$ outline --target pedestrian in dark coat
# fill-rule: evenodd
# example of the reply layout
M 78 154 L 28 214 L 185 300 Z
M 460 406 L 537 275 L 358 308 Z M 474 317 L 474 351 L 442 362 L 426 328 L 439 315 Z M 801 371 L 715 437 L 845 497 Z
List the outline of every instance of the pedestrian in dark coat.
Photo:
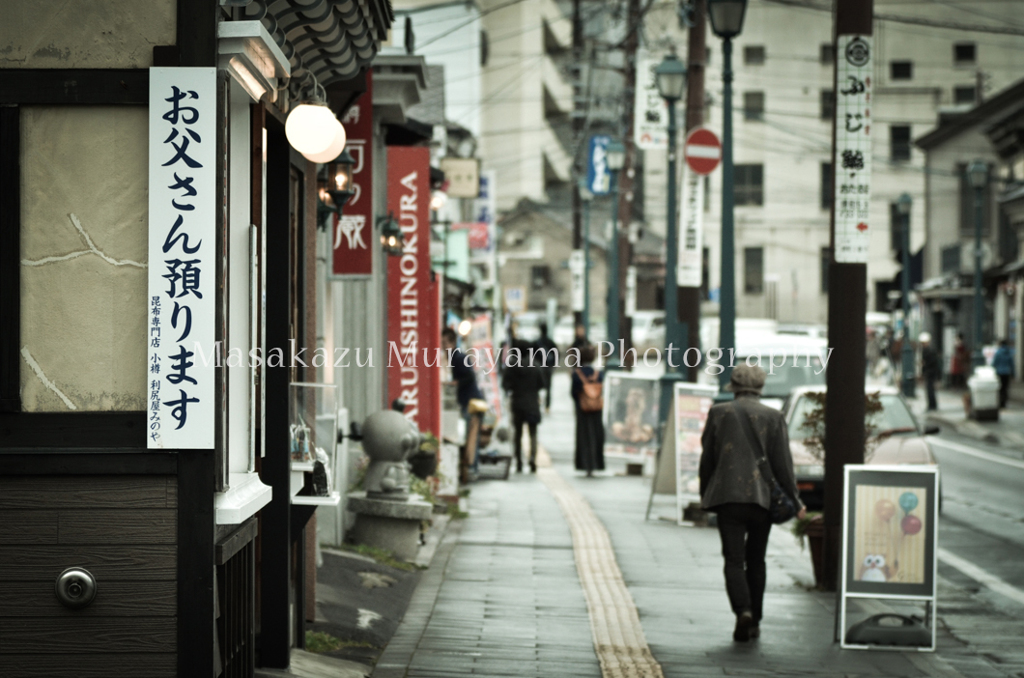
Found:
M 941 362 L 937 352 L 931 344 L 931 335 L 927 332 L 922 332 L 919 336 L 919 342 L 921 347 L 922 375 L 926 383 L 927 403 L 927 411 L 937 411 L 937 403 L 935 387 L 936 381 L 941 378 L 942 371 Z
M 767 375 L 761 367 L 739 364 L 732 372 L 729 387 L 736 396 L 733 401 L 715 405 L 710 409 L 702 437 L 702 453 L 699 469 L 702 509 L 716 512 L 724 559 L 726 587 L 732 609 L 737 619 L 733 637 L 738 642 L 758 637 L 766 582 L 765 554 L 772 524 L 769 513 L 771 486 L 760 470 L 759 460 L 763 454 L 778 485 L 801 507 L 798 517 L 806 516 L 796 485 L 785 420 L 780 412 L 758 402 Z M 747 428 L 758 440 L 750 439 Z
M 1010 382 L 1014 371 L 1014 367 L 1013 352 L 1006 339 L 1002 339 L 992 361 L 992 365 L 1000 381 L 999 399 L 1000 397 L 1000 408 L 1005 408 L 1008 402 Z
M 530 366 L 528 357 L 533 345 L 526 342 L 516 342 L 513 348 L 518 348 L 524 360 L 514 361 L 512 365 L 506 366 L 502 378 L 502 387 L 508 394 L 511 400 L 511 406 L 513 429 L 513 449 L 516 462 L 516 470 L 521 473 L 523 469 L 521 449 L 523 428 L 527 427 L 530 437 L 529 467 L 532 473 L 536 473 L 537 435 L 537 427 L 541 420 L 539 392 L 545 388 L 544 378 L 540 367 Z
M 555 343 L 549 335 L 547 323 L 542 322 L 539 326 L 540 332 L 540 337 L 536 343 L 536 348 L 539 349 L 535 363 L 541 370 L 544 379 L 545 401 L 545 413 L 549 413 L 551 404 L 551 381 L 553 376 L 554 368 L 558 366 L 559 360 L 559 354 Z
M 575 469 L 587 472 L 587 476 L 592 476 L 594 470 L 605 470 L 603 451 L 605 434 L 601 411 L 582 411 L 581 406 L 584 380 L 594 383 L 603 383 L 603 372 L 591 367 L 596 355 L 595 346 L 587 344 L 580 351 L 580 366 L 574 369 L 572 375 L 571 394 L 575 404 L 576 422 L 575 451 Z

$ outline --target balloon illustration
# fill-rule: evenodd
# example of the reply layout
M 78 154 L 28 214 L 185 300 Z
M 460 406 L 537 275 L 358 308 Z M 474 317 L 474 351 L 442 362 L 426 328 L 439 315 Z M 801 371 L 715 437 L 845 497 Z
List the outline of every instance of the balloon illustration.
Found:
M 899 498 L 899 503 L 902 509 L 908 514 L 916 508 L 918 504 L 918 498 L 916 494 L 911 492 L 904 492 Z
M 901 522 L 901 528 L 904 534 L 911 536 L 916 535 L 922 528 L 922 522 L 918 517 L 911 515 L 906 515 Z
M 896 509 L 895 505 L 888 499 L 882 499 L 876 502 L 875 509 L 876 515 L 883 521 L 888 521 L 895 515 Z

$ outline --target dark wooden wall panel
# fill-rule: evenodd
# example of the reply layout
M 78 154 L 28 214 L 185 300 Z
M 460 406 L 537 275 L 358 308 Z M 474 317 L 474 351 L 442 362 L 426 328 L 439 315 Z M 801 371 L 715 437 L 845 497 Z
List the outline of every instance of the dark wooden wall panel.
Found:
M 69 662 L 66 655 L 43 654 L 39 655 L 12 655 L 3 657 L 3 678 L 53 678 L 57 675 L 61 678 L 110 678 L 119 677 L 144 678 L 176 678 L 177 656 L 173 653 L 161 653 L 159 654 L 100 654 L 82 655 L 75 657 L 73 662 Z
M 30 476 L 2 476 L 0 480 L 0 509 L 54 509 L 69 508 L 114 509 L 171 508 L 176 506 L 176 481 L 175 477 L 151 476 L 91 476 L 87 478 L 76 477 Z
M 175 652 L 177 643 L 177 625 L 174 617 L 109 618 L 80 616 L 75 618 L 40 618 L 0 619 L 0 655 L 19 653 L 114 653 L 118 652 L 149 653 Z
M 127 511 L 103 509 L 99 510 L 65 510 L 59 512 L 59 544 L 177 544 L 176 530 L 177 522 L 177 511 L 173 509 L 142 509 Z
M 56 581 L 56 577 L 66 568 L 75 566 L 87 569 L 100 581 L 105 580 L 137 581 L 152 580 L 174 581 L 176 577 L 176 549 L 173 545 L 163 546 L 85 546 L 12 546 L 2 545 L 0 549 L 0 587 L 6 581 Z
M 0 617 L 136 617 L 141 616 L 164 617 L 175 617 L 177 607 L 177 586 L 175 582 L 153 581 L 112 581 L 104 580 L 98 582 L 98 595 L 91 605 L 80 610 L 72 610 L 61 605 L 54 594 L 53 582 L 47 581 L 21 582 L 5 582 L 0 588 Z
M 0 510 L 0 544 L 58 544 L 58 512 L 54 511 Z

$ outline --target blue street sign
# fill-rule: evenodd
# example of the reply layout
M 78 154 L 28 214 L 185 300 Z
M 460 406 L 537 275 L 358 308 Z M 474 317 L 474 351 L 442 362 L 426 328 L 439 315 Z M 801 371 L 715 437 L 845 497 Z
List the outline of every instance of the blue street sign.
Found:
M 611 177 L 607 162 L 607 148 L 612 138 L 607 135 L 595 135 L 590 138 L 587 157 L 587 186 L 593 195 L 608 195 L 610 191 Z

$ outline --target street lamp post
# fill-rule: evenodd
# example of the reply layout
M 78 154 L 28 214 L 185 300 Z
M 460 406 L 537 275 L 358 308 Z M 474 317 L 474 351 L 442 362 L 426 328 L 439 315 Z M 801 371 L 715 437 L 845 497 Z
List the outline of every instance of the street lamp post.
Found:
M 585 179 L 580 178 L 579 193 L 583 206 L 583 248 L 584 252 L 583 273 L 583 284 L 584 306 L 582 317 L 582 322 L 585 328 L 586 337 L 590 335 L 590 287 L 589 283 L 590 269 L 590 210 L 593 193 L 587 188 Z
M 618 351 L 620 295 L 619 284 L 619 245 L 618 222 L 618 175 L 625 162 L 625 147 L 620 141 L 612 140 L 606 148 L 606 161 L 611 174 L 610 193 L 612 197 L 612 210 L 611 235 L 608 247 L 609 256 L 608 262 L 607 327 L 607 339 L 612 342 L 612 352 L 606 363 L 606 369 L 615 370 L 620 368 L 620 356 Z
M 655 69 L 656 82 L 659 93 L 666 102 L 668 110 L 668 145 L 666 239 L 666 269 L 664 299 L 665 307 L 665 371 L 661 378 L 661 396 L 659 414 L 661 424 L 666 421 L 675 383 L 682 378 L 679 369 L 680 362 L 671 367 L 671 351 L 680 334 L 680 327 L 677 315 L 677 284 L 676 271 L 678 255 L 677 235 L 678 223 L 676 212 L 677 129 L 676 116 L 676 105 L 683 95 L 686 84 L 686 67 L 674 54 L 668 54 Z
M 722 182 L 721 251 L 721 273 L 719 310 L 720 322 L 719 348 L 723 351 L 723 355 L 735 347 L 735 266 L 734 243 L 734 184 L 732 108 L 732 39 L 742 32 L 747 0 L 708 0 L 708 13 L 714 34 L 722 39 L 723 69 Z M 722 390 L 730 382 L 731 368 L 723 362 L 724 370 L 719 376 Z
M 967 169 L 968 179 L 974 190 L 974 219 L 975 223 L 974 252 L 974 330 L 972 360 L 972 367 L 984 366 L 985 360 L 982 352 L 983 336 L 982 264 L 982 249 L 981 245 L 983 220 L 983 193 L 989 179 L 989 167 L 983 160 L 975 160 Z
M 903 264 L 901 276 L 902 292 L 903 336 L 901 356 L 901 386 L 903 395 L 908 398 L 913 398 L 915 394 L 915 378 L 914 353 L 911 344 L 910 321 L 910 213 L 913 200 L 909 194 L 903 192 L 896 201 L 897 210 L 901 219 L 901 238 L 902 260 Z

